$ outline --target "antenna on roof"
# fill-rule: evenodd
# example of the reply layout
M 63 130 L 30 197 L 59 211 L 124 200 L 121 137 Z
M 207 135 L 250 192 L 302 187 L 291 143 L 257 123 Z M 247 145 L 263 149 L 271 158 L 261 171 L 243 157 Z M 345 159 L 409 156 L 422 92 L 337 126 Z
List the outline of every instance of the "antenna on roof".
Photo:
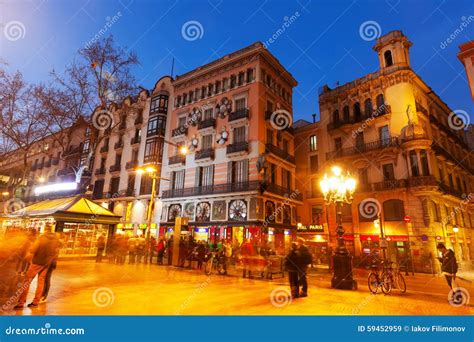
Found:
M 172 60 L 171 73 L 171 78 L 173 78 L 174 70 L 174 56 Z

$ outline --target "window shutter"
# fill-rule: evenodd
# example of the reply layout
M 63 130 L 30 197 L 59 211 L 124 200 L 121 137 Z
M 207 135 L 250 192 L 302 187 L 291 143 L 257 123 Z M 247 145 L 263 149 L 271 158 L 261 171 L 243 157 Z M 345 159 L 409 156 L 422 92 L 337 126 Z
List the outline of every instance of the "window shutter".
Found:
M 242 180 L 243 182 L 248 181 L 248 159 L 242 161 Z
M 232 180 L 233 170 L 233 163 L 234 162 L 230 161 L 228 163 L 227 179 L 227 183 L 232 183 L 233 179 Z
M 196 167 L 195 180 L 195 185 L 196 187 L 201 186 L 203 185 L 201 184 L 200 183 L 200 177 L 202 169 L 201 167 Z

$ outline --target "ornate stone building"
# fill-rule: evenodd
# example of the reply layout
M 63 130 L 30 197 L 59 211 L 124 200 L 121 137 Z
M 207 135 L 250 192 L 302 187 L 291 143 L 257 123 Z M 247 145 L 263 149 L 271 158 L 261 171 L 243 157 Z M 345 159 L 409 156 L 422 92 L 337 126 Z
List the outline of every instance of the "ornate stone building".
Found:
M 174 105 L 166 131 L 166 138 L 179 146 L 186 145 L 192 152 L 185 157 L 179 156 L 177 146 L 168 145 L 164 152 L 162 177 L 170 180 L 161 184 L 162 211 L 161 226 L 172 227 L 177 216 L 189 217 L 190 231 L 198 240 L 218 241 L 224 239 L 232 239 L 234 243 L 241 242 L 245 239 L 261 239 L 282 246 L 289 241 L 296 228 L 296 205 L 301 203 L 301 194 L 295 191 L 295 170 L 293 134 L 290 126 L 278 127 L 270 123 L 278 113 L 292 121 L 292 89 L 297 83 L 272 54 L 260 43 L 256 43 L 182 75 L 173 80 Z
M 344 206 L 342 217 L 346 244 L 356 258 L 356 264 L 365 264 L 373 251 L 380 248 L 380 228 L 387 235 L 388 254 L 391 259 L 403 263 L 407 263 L 416 270 L 430 272 L 437 268 L 438 264 L 435 260 L 437 242 L 444 242 L 455 250 L 459 260 L 465 268 L 474 257 L 472 244 L 474 221 L 473 203 L 474 181 L 474 157 L 464 140 L 465 132 L 457 127 L 451 110 L 410 67 L 409 49 L 412 44 L 401 31 L 393 31 L 378 39 L 374 47 L 379 59 L 380 70 L 356 80 L 333 89 L 325 85 L 319 97 L 321 121 L 317 124 L 307 125 L 296 130 L 298 188 L 313 188 L 313 192 L 305 193 L 305 205 L 298 208 L 298 212 L 304 228 L 314 225 L 323 225 L 313 239 L 324 246 L 326 239 L 324 234 L 328 234 L 329 246 L 335 246 L 335 212 L 332 206 L 325 211 L 322 198 L 318 193 L 318 182 L 329 165 L 337 164 L 350 171 L 359 180 L 353 202 Z M 315 135 L 319 144 L 315 148 L 312 140 Z

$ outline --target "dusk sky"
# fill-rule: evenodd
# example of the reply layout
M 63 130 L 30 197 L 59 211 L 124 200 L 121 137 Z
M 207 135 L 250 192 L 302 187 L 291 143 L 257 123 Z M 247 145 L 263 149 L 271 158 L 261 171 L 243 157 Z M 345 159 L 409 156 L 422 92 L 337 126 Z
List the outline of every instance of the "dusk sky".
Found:
M 136 52 L 141 62 L 133 71 L 142 86 L 150 89 L 161 76 L 170 73 L 173 57 L 175 61 L 174 75 L 179 75 L 257 41 L 262 41 L 298 81 L 293 97 L 295 119 L 305 118 L 309 120 L 312 113 L 320 113 L 317 99 L 318 89 L 326 83 L 331 87 L 354 80 L 378 69 L 378 58 L 372 47 L 375 42 L 373 34 L 385 34 L 392 30 L 402 30 L 414 44 L 410 50 L 412 67 L 453 110 L 460 109 L 472 114 L 474 107 L 469 91 L 465 71 L 457 56 L 459 45 L 474 38 L 474 1 L 314 1 L 307 0 L 289 1 L 225 1 L 221 0 L 167 1 L 122 0 L 118 1 L 83 0 L 3 1 L 0 5 L 0 25 L 4 32 L 12 22 L 19 22 L 20 35 L 6 39 L 5 33 L 0 36 L 0 58 L 9 64 L 10 70 L 21 70 L 29 82 L 46 82 L 51 69 L 61 70 L 73 59 L 77 51 L 102 30 L 106 31 L 104 35 L 113 34 L 117 43 Z M 360 29 L 368 25 L 366 33 Z M 451 35 L 452 42 L 446 42 Z M 190 25 L 189 31 L 184 30 Z

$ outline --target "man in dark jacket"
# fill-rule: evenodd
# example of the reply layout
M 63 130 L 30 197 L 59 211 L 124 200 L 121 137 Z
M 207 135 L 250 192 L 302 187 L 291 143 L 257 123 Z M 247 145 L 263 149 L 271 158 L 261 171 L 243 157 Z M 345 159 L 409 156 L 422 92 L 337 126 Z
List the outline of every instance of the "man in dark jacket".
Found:
M 292 243 L 290 251 L 288 255 L 286 256 L 284 265 L 286 270 L 287 270 L 289 279 L 291 294 L 293 298 L 299 297 L 298 269 L 298 254 L 297 250 L 298 248 L 296 243 Z
M 441 270 L 445 276 L 445 277 L 450 288 L 452 288 L 452 281 L 455 280 L 458 267 L 455 255 L 451 249 L 447 249 L 443 243 L 439 243 L 436 248 L 441 252 L 442 256 L 437 259 L 441 262 Z
M 26 301 L 30 285 L 34 278 L 38 275 L 37 286 L 34 299 L 27 307 L 37 307 L 43 292 L 43 290 L 48 269 L 51 263 L 56 257 L 61 243 L 55 233 L 51 231 L 51 226 L 47 226 L 45 232 L 38 240 L 31 250 L 32 258 L 32 262 L 30 267 L 27 272 L 25 282 L 22 286 L 22 290 L 17 304 L 13 309 L 22 309 Z
M 298 282 L 301 287 L 301 293 L 298 295 L 301 297 L 307 297 L 308 286 L 307 279 L 307 271 L 308 267 L 312 262 L 312 256 L 308 248 L 305 244 L 305 240 L 301 238 L 298 238 L 298 250 L 297 248 L 298 260 L 297 264 L 298 266 Z

